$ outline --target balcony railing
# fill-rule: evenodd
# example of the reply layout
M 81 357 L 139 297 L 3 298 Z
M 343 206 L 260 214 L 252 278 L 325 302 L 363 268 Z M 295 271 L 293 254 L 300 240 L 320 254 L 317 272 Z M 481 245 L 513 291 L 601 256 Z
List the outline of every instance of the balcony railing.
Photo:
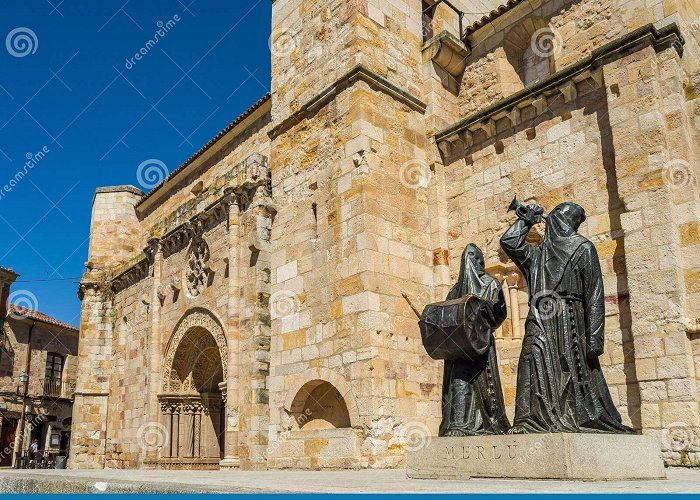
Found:
M 60 380 L 52 379 L 49 378 L 44 380 L 44 395 L 51 397 L 62 397 L 62 386 Z

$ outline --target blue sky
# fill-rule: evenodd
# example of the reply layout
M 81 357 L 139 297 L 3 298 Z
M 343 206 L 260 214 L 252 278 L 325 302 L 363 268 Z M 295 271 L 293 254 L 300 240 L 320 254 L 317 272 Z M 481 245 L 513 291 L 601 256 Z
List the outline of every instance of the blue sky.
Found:
M 80 304 L 75 293 L 87 256 L 91 202 L 95 187 L 126 184 L 138 185 L 137 170 L 144 160 L 157 159 L 172 171 L 269 89 L 270 62 L 269 46 L 271 3 L 267 0 L 130 0 L 107 1 L 69 0 L 26 0 L 3 2 L 0 11 L 0 266 L 12 268 L 21 275 L 13 290 L 18 301 L 24 289 L 35 296 L 38 309 L 61 320 L 78 325 Z M 133 56 L 140 51 L 145 53 L 138 61 Z

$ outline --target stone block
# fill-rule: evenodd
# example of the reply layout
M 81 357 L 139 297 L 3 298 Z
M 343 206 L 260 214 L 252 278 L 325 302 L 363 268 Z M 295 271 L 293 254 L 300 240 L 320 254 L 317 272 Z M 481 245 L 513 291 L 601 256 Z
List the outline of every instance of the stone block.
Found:
M 661 453 L 661 444 L 658 438 L 651 436 L 595 434 L 540 434 L 534 435 L 500 436 L 481 436 L 461 438 L 434 438 L 422 449 L 410 452 L 408 458 L 408 477 L 416 479 L 511 478 L 516 479 L 558 479 L 599 481 L 644 479 L 648 480 L 665 479 L 666 475 Z M 634 457 L 634 460 L 626 460 L 622 457 Z

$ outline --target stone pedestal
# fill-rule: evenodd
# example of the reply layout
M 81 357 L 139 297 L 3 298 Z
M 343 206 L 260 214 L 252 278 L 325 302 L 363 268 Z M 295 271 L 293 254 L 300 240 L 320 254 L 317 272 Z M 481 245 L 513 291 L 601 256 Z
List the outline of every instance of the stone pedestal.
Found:
M 471 477 L 486 478 L 540 479 L 564 479 L 597 481 L 647 479 L 666 479 L 666 474 L 661 454 L 661 445 L 658 438 L 649 436 L 591 434 L 543 434 L 539 435 L 495 436 L 456 438 L 434 438 L 422 449 L 408 454 L 408 477 L 415 479 L 467 479 Z

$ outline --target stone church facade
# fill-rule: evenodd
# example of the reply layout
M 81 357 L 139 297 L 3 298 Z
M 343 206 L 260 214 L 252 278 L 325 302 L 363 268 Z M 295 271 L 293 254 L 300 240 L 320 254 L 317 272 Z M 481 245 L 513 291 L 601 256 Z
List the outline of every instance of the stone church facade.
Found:
M 514 413 L 516 372 L 527 307 L 527 292 L 521 275 L 499 250 L 498 239 L 514 216 L 505 212 L 514 194 L 550 210 L 564 199 L 579 202 L 589 215 L 580 231 L 596 243 L 606 285 L 606 351 L 600 361 L 626 425 L 661 437 L 668 464 L 697 465 L 700 387 L 700 195 L 697 184 L 697 147 L 700 136 L 700 5 L 694 0 L 562 0 L 456 1 L 448 3 L 413 0 L 272 0 L 272 94 L 262 98 L 147 195 L 132 187 L 99 188 L 94 197 L 88 263 L 80 288 L 82 306 L 79 369 L 74 408 L 71 466 L 77 468 L 384 468 L 405 466 L 406 452 L 438 433 L 443 364 L 429 359 L 422 346 L 416 319 L 402 293 L 419 306 L 443 299 L 456 276 L 463 247 L 473 241 L 485 250 L 487 268 L 502 281 L 510 317 L 496 335 L 508 414 Z

